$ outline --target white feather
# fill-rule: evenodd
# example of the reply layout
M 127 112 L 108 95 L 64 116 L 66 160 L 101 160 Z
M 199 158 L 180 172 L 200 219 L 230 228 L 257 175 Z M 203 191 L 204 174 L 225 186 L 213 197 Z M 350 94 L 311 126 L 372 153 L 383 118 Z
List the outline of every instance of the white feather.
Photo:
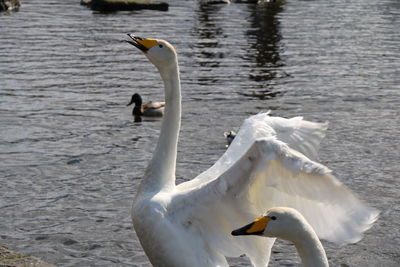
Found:
M 210 244 L 216 243 L 216 249 L 222 247 L 226 248 L 231 247 L 223 254 L 231 256 L 237 256 L 244 252 L 251 258 L 252 262 L 268 262 L 265 252 L 267 246 L 272 246 L 273 242 L 266 244 L 255 237 L 249 237 L 244 241 L 237 241 L 227 234 L 230 229 L 234 229 L 274 206 L 285 206 L 294 208 L 300 211 L 313 227 L 320 238 L 340 244 L 358 241 L 362 236 L 362 232 L 370 227 L 371 223 L 376 219 L 377 213 L 355 197 L 351 191 L 330 174 L 330 170 L 324 166 L 310 160 L 303 155 L 291 149 L 285 144 L 273 137 L 256 140 L 250 148 L 236 161 L 218 177 L 209 172 L 220 173 L 212 168 L 202 175 L 207 178 L 202 184 L 201 178 L 197 178 L 197 186 L 190 188 L 177 186 L 177 191 L 185 191 L 185 206 L 181 205 L 181 199 L 172 202 L 171 208 L 178 210 L 183 214 L 190 213 L 192 218 L 197 218 L 203 222 L 199 225 L 204 228 L 205 233 L 213 228 L 213 233 L 204 234 Z M 237 251 L 236 255 L 227 253 Z M 190 206 L 190 211 L 184 208 Z M 226 240 L 221 247 L 222 240 Z M 207 179 L 214 176 L 214 179 Z
M 245 120 L 236 137 L 223 156 L 209 169 L 190 181 L 175 186 L 175 171 L 178 136 L 180 125 L 180 88 L 179 71 L 176 53 L 172 45 L 165 41 L 132 37 L 131 43 L 141 49 L 147 45 L 146 55 L 158 69 L 165 83 L 166 106 L 160 137 L 155 151 L 136 196 L 132 211 L 133 224 L 140 241 L 152 264 L 156 266 L 228 266 L 225 256 L 238 256 L 244 253 L 249 257 L 254 266 L 266 266 L 269 260 L 270 252 L 274 239 L 253 237 L 239 238 L 231 236 L 231 231 L 274 206 L 283 206 L 295 208 L 300 211 L 315 230 L 319 237 L 338 243 L 354 242 L 362 238 L 362 232 L 368 229 L 377 216 L 377 212 L 367 206 L 339 181 L 333 176 L 328 168 L 316 162 L 318 148 L 328 125 L 304 121 L 301 117 L 289 119 L 271 117 L 266 113 L 261 113 Z

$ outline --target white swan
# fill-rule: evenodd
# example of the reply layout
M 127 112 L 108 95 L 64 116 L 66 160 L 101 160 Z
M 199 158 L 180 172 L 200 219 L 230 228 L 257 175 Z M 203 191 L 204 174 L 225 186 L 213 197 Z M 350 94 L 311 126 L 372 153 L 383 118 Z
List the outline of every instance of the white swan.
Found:
M 254 266 L 266 266 L 269 260 L 270 252 L 274 239 L 249 237 L 245 239 L 234 238 L 230 233 L 234 229 L 274 206 L 286 206 L 296 208 L 304 215 L 320 236 L 328 240 L 339 243 L 358 241 L 363 233 L 377 217 L 377 212 L 368 207 L 334 177 L 330 173 L 328 168 L 309 159 L 315 159 L 320 141 L 324 135 L 327 125 L 305 121 L 300 117 L 289 119 L 271 117 L 266 113 L 255 115 L 245 121 L 234 140 L 221 158 L 209 169 L 190 181 L 175 185 L 175 174 L 178 136 L 180 127 L 181 107 L 181 99 L 179 71 L 177 55 L 173 46 L 164 40 L 146 39 L 130 35 L 131 39 L 126 41 L 142 51 L 157 68 L 164 82 L 166 105 L 158 143 L 137 192 L 132 209 L 133 225 L 141 244 L 151 263 L 155 266 L 195 267 L 216 266 L 228 266 L 225 256 L 237 256 L 246 253 Z
M 295 209 L 286 207 L 276 207 L 269 210 L 262 216 L 258 218 L 253 222 L 236 230 L 232 231 L 232 235 L 236 236 L 243 235 L 256 235 L 268 237 L 275 237 L 287 240 L 293 242 L 298 252 L 304 267 L 327 267 L 329 266 L 325 251 L 316 233 L 304 217 Z

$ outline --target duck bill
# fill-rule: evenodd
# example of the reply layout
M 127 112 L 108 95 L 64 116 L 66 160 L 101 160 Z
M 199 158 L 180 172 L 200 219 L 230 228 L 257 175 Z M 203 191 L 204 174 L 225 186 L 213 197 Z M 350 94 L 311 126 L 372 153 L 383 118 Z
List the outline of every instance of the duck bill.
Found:
M 235 230 L 230 233 L 235 236 L 244 235 L 262 235 L 267 225 L 270 218 L 262 216 L 258 218 L 253 222 Z
M 126 105 L 128 106 L 132 105 L 134 102 L 132 98 L 131 101 Z
M 125 40 L 125 41 L 134 46 L 140 50 L 145 53 L 151 48 L 157 44 L 157 42 L 155 39 L 147 38 L 143 38 L 130 34 L 126 34 L 132 39 L 128 40 Z

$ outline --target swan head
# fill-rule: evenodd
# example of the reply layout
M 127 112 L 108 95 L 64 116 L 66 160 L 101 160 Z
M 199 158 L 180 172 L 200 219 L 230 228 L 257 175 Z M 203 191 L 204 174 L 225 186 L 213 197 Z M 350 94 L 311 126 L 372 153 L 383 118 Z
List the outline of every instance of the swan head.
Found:
M 171 44 L 164 40 L 155 39 L 149 38 L 143 38 L 129 34 L 130 40 L 125 41 L 129 43 L 137 48 L 143 52 L 146 56 L 160 71 L 168 69 L 168 68 L 177 66 L 177 56 L 176 52 L 174 48 Z
M 292 208 L 282 207 L 277 207 L 271 209 L 266 212 L 263 216 L 259 217 L 252 222 L 236 230 L 232 231 L 232 235 L 236 236 L 241 235 L 256 235 L 268 237 L 275 237 L 288 240 L 292 240 L 296 238 L 300 233 L 304 231 L 308 224 L 302 215 L 296 210 Z

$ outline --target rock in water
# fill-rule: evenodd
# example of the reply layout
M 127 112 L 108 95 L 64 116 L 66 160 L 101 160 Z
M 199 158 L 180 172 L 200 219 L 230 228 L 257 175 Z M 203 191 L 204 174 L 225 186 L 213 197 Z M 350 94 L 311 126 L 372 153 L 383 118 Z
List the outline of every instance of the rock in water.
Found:
M 169 4 L 165 2 L 160 2 L 148 0 L 81 0 L 81 4 L 89 6 L 93 10 L 103 12 L 127 11 L 133 10 L 148 9 L 164 11 L 167 11 L 169 7 Z
M 19 9 L 20 5 L 20 4 L 19 0 L 0 0 L 0 11 L 17 11 Z

